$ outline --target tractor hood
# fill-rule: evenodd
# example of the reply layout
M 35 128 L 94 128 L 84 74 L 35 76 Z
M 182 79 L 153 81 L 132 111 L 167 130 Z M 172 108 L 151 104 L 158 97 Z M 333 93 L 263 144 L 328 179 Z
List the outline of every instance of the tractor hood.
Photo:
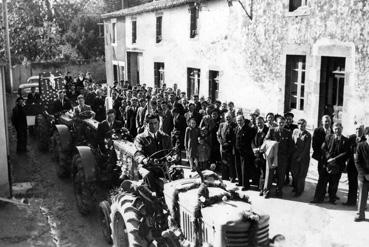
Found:
M 252 211 L 260 216 L 261 212 L 256 212 L 251 208 L 251 204 L 243 201 L 229 200 L 221 201 L 201 209 L 202 218 L 205 223 L 216 228 L 225 225 L 231 225 L 240 222 L 245 221 L 245 213 Z M 199 183 L 200 179 L 182 179 L 165 184 L 165 188 L 164 190 L 166 202 L 170 209 L 172 209 L 176 199 L 175 198 L 176 190 L 189 187 L 195 183 Z M 198 202 L 198 188 L 194 188 L 186 191 L 178 193 L 178 203 L 182 210 L 186 210 L 188 214 L 193 215 Z M 224 190 L 216 187 L 209 187 L 209 197 L 219 196 L 222 197 L 228 193 Z

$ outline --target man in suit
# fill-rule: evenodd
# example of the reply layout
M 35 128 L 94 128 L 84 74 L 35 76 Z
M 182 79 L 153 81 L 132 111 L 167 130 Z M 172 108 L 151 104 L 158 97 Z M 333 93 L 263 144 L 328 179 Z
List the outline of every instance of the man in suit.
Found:
M 107 111 L 106 118 L 105 120 L 98 124 L 97 133 L 97 141 L 98 145 L 102 152 L 106 152 L 105 143 L 105 139 L 106 137 L 110 137 L 113 133 L 118 133 L 123 126 L 123 124 L 120 120 L 116 120 L 116 113 L 114 109 L 111 109 Z
M 277 127 L 270 128 L 265 138 L 267 140 L 278 141 L 278 153 L 277 182 L 277 192 L 276 190 L 277 197 L 283 197 L 283 192 L 282 190 L 284 185 L 285 179 L 286 170 L 288 165 L 290 154 L 293 152 L 292 147 L 292 135 L 290 131 L 284 128 L 285 126 L 285 118 L 282 116 L 277 116 Z
M 159 130 L 159 117 L 156 113 L 147 115 L 146 120 L 147 126 L 144 132 L 140 134 L 138 134 L 134 141 L 134 144 L 137 150 L 134 156 L 135 161 L 139 164 L 143 165 L 143 170 L 141 167 L 139 170 L 144 179 L 145 183 L 149 185 L 149 187 L 152 191 L 157 193 L 157 196 L 163 196 L 163 184 L 159 178 L 164 176 L 162 170 L 152 165 L 153 161 L 149 157 L 156 152 L 165 149 L 172 149 L 171 140 L 169 136 L 163 132 Z M 150 157 L 153 158 L 162 158 L 160 157 Z
M 126 107 L 126 127 L 129 131 L 132 136 L 134 137 L 137 135 L 136 116 L 138 108 L 138 101 L 136 97 L 133 97 L 131 100 L 131 105 Z
M 105 98 L 102 94 L 102 92 L 99 88 L 96 92 L 96 96 L 93 101 L 92 108 L 96 115 L 95 119 L 100 122 L 101 120 L 102 122 L 105 118 L 106 113 L 105 106 Z
M 173 116 L 169 109 L 168 103 L 167 101 L 163 101 L 161 104 L 162 109 L 161 118 L 160 129 L 165 133 L 170 136 L 174 126 L 173 125 Z
M 41 101 L 39 93 L 36 92 L 36 87 L 31 87 L 31 92 L 28 94 L 26 102 L 27 105 L 35 104 L 39 104 Z
M 27 152 L 27 127 L 26 114 L 24 110 L 24 100 L 22 97 L 18 97 L 16 101 L 16 105 L 13 109 L 12 112 L 11 121 L 15 128 L 17 133 L 17 153 L 20 153 Z
M 142 133 L 144 129 L 145 117 L 147 111 L 146 100 L 142 98 L 138 100 L 141 102 L 140 103 L 140 107 L 139 105 L 136 116 L 136 119 L 137 133 Z
M 333 134 L 333 132 L 331 128 L 331 119 L 328 115 L 324 115 L 321 120 L 322 126 L 315 129 L 313 133 L 312 140 L 312 145 L 313 151 L 312 158 L 316 160 L 318 163 L 318 171 L 319 177 L 320 177 L 324 170 L 323 165 L 323 153 L 321 148 L 323 143 L 324 143 L 326 136 Z
M 65 92 L 66 91 L 60 90 L 58 93 L 58 98 L 57 100 L 53 102 L 53 114 L 55 114 L 59 113 L 63 111 L 67 111 L 72 109 L 72 107 L 71 103 L 67 97 L 66 99 Z
M 333 135 L 326 136 L 325 140 L 322 146 L 322 169 L 316 188 L 313 203 L 322 203 L 324 200 L 327 185 L 328 183 L 329 203 L 335 204 L 339 181 L 343 170 L 344 170 L 348 152 L 348 139 L 342 135 L 342 125 L 339 123 L 335 123 L 333 126 Z
M 357 170 L 355 166 L 354 156 L 356 152 L 358 144 L 361 142 L 365 141 L 364 133 L 364 126 L 362 125 L 357 125 L 355 129 L 356 134 L 353 134 L 348 137 L 349 148 L 348 161 L 346 171 L 347 169 L 348 185 L 348 192 L 347 201 L 342 205 L 349 206 L 355 206 L 357 201 L 358 179 L 358 174 Z
M 359 198 L 358 203 L 358 209 L 356 217 L 355 216 L 354 221 L 359 222 L 365 220 L 365 210 L 367 205 L 367 201 L 369 188 L 369 127 L 364 128 L 364 134 L 366 140 L 359 143 L 357 147 L 357 151 L 355 155 L 355 164 L 357 169 L 358 175 Z
M 234 182 L 236 178 L 236 170 L 234 156 L 235 133 L 236 123 L 233 122 L 232 114 L 226 114 L 225 119 L 226 117 L 226 122 L 220 123 L 219 128 L 217 134 L 218 141 L 220 145 L 221 158 L 222 162 L 222 179 L 227 180 Z
M 293 123 L 294 114 L 290 112 L 288 112 L 284 114 L 284 116 L 286 120 L 285 128 L 289 130 L 291 133 L 292 134 L 294 130 L 298 128 L 298 126 L 297 125 Z M 289 158 L 288 167 L 287 165 L 286 172 L 286 177 L 285 184 L 288 185 L 290 181 L 289 175 L 291 171 L 292 155 Z
M 86 104 L 85 105 L 85 100 L 83 95 L 79 95 L 77 98 L 78 105 L 73 108 L 73 115 L 74 119 L 78 120 L 82 120 L 83 119 L 87 117 L 80 114 L 90 112 L 93 118 L 95 115 L 95 114 L 92 110 L 91 106 Z
M 255 136 L 252 142 L 252 146 L 255 157 L 255 167 L 256 167 L 259 174 L 259 183 L 260 197 L 264 194 L 263 190 L 266 168 L 266 160 L 264 159 L 263 152 L 259 151 L 264 141 L 269 129 L 265 124 L 264 118 L 260 116 L 259 115 L 256 119 L 256 123 L 257 131 Z
M 257 131 L 246 124 L 245 119 L 243 115 L 238 115 L 236 118 L 237 126 L 235 130 L 235 142 L 236 164 L 237 172 L 239 184 L 237 185 L 242 185 L 242 190 L 244 191 L 250 188 L 249 180 L 255 176 L 256 170 L 254 163 L 254 154 L 251 145 L 253 139 Z

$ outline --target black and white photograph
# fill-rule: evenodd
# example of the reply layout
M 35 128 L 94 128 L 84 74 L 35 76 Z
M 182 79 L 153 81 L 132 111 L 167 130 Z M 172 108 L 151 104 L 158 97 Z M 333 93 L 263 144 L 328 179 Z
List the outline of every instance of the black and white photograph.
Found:
M 354 247 L 369 247 L 368 195 L 369 191 L 369 1 L 365 0 L 0 0 L 0 247 Z

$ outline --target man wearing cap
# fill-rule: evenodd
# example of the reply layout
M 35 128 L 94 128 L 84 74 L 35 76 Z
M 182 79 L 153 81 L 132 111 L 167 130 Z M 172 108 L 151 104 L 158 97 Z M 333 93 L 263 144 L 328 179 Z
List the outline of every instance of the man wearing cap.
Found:
M 284 185 L 285 179 L 286 170 L 289 160 L 289 158 L 293 150 L 292 149 L 293 146 L 292 141 L 292 135 L 290 131 L 284 128 L 285 124 L 285 118 L 282 116 L 278 116 L 277 123 L 278 127 L 270 128 L 265 138 L 267 140 L 278 141 L 278 160 L 277 175 L 278 179 L 277 184 L 277 190 L 276 192 L 278 198 L 284 196 L 282 190 Z
M 27 125 L 26 114 L 24 110 L 24 100 L 22 97 L 18 97 L 16 101 L 16 106 L 13 108 L 12 113 L 11 121 L 15 128 L 17 133 L 17 153 L 22 153 L 27 151 Z

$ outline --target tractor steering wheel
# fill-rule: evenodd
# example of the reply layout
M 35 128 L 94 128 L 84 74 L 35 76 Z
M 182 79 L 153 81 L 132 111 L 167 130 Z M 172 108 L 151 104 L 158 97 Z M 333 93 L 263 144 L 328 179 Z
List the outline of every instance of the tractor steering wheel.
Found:
M 172 149 L 163 149 L 156 152 L 150 155 L 148 158 L 150 160 L 156 159 L 156 160 L 160 161 L 165 159 L 174 152 L 174 151 L 173 147 Z

